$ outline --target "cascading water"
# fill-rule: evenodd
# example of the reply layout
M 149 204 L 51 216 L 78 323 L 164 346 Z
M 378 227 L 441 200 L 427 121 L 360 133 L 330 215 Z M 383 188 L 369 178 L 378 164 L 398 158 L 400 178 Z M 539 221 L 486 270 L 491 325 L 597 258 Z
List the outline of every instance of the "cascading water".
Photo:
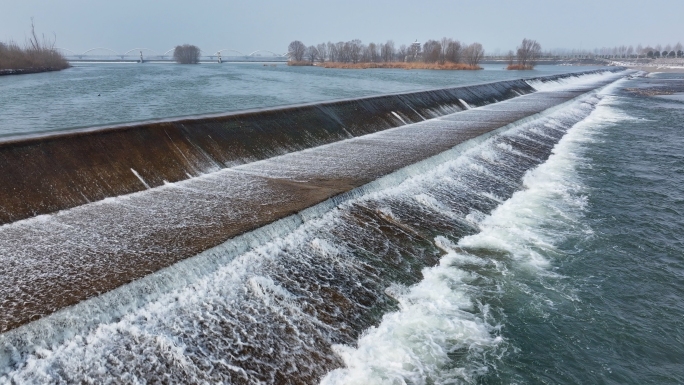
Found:
M 192 281 L 188 286 L 164 292 L 119 317 L 81 329 L 71 326 L 58 342 L 35 341 L 31 351 L 7 338 L 0 366 L 0 382 L 100 382 L 115 379 L 123 383 L 165 382 L 286 383 L 393 383 L 436 383 L 473 382 L 496 366 L 507 347 L 501 335 L 501 318 L 483 298 L 500 292 L 501 277 L 507 274 L 511 263 L 505 251 L 490 247 L 481 253 L 477 241 L 506 223 L 496 217 L 538 190 L 540 177 L 525 173 L 545 163 L 558 142 L 576 124 L 589 116 L 601 99 L 593 94 L 576 99 L 551 113 L 509 129 L 451 157 L 435 157 L 421 164 L 420 175 L 414 175 L 397 185 L 375 190 L 362 190 L 361 195 L 317 214 L 294 229 L 221 265 Z

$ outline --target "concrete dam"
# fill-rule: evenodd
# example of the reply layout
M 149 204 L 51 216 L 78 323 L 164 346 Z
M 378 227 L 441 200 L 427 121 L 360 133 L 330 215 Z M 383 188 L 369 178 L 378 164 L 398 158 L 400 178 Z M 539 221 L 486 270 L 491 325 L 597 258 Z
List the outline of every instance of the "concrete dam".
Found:
M 312 383 L 343 364 L 332 346 L 350 344 L 397 305 L 389 287 L 395 280 L 407 286 L 421 281 L 422 268 L 435 265 L 449 243 L 478 230 L 472 216 L 485 215 L 522 188 L 522 175 L 544 162 L 568 129 L 589 115 L 598 101 L 595 91 L 625 76 L 623 68 L 579 73 L 233 113 L 12 138 L 0 143 L 0 277 L 0 380 L 44 381 L 43 373 L 58 373 L 66 382 L 98 381 L 97 362 L 115 351 L 130 358 L 116 369 L 122 377 L 149 382 L 170 374 L 170 381 L 252 383 Z M 155 330 L 173 330 L 174 344 L 182 344 L 189 358 L 181 365 L 168 354 L 149 352 L 160 347 L 146 334 L 133 336 L 130 326 L 142 320 Z M 59 370 L 71 364 L 89 344 L 68 342 L 97 330 L 104 346 L 81 365 L 96 365 L 70 374 Z M 71 346 L 48 356 L 45 372 L 27 373 L 40 349 L 52 349 L 63 344 Z M 410 179 L 439 172 L 446 173 L 429 180 Z M 391 192 L 409 179 L 414 181 L 400 193 Z M 227 284 L 220 291 L 207 277 Z M 162 361 L 149 367 L 149 354 Z M 115 333 L 102 325 L 121 325 Z M 444 167 L 457 158 L 468 162 Z M 231 357 L 220 366 L 216 361 L 221 356 Z M 451 241 L 436 236 L 448 232 Z M 406 189 L 419 191 L 406 198 Z

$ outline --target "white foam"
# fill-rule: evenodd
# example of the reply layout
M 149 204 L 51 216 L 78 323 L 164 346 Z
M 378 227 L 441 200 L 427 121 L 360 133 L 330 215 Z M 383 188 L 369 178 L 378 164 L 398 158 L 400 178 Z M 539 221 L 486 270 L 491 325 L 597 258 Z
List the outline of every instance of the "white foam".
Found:
M 549 81 L 535 80 L 528 80 L 527 83 L 535 89 L 542 92 L 571 90 L 580 87 L 589 87 L 596 83 L 603 81 L 616 80 L 624 76 L 626 71 L 622 71 L 620 72 L 604 72 L 585 74 L 578 76 L 563 77 L 558 79 Z
M 594 132 L 604 125 L 627 118 L 611 107 L 611 96 L 605 96 L 590 116 L 573 126 L 554 148 L 552 156 L 540 166 L 527 172 L 524 178 L 524 188 L 484 218 L 471 218 L 482 227 L 478 234 L 462 238 L 456 246 L 445 237 L 435 237 L 434 244 L 446 252 L 438 266 L 424 270 L 424 279 L 418 285 L 400 290 L 392 289 L 393 297 L 399 301 L 400 311 L 385 315 L 381 324 L 366 331 L 357 343 L 357 347 L 337 346 L 336 351 L 343 359 L 345 367 L 331 372 L 322 380 L 321 384 L 425 384 L 468 383 L 487 370 L 476 357 L 484 352 L 495 348 L 503 341 L 495 331 L 499 329 L 487 319 L 488 305 L 478 304 L 467 288 L 475 273 L 463 271 L 461 265 L 493 266 L 494 270 L 503 273 L 506 268 L 498 261 L 476 256 L 481 249 L 500 251 L 509 256 L 511 262 L 520 267 L 532 267 L 537 270 L 546 268 L 550 262 L 543 256 L 553 252 L 555 245 L 563 240 L 563 232 L 567 230 L 591 232 L 590 228 L 581 222 L 586 203 L 586 191 L 578 177 L 577 169 L 587 161 L 580 153 L 587 141 L 592 141 Z M 455 368 L 448 353 L 465 349 L 471 358 L 466 364 Z M 423 198 L 418 201 L 433 205 L 432 200 Z M 572 108 L 564 113 L 573 114 Z
M 594 140 L 595 132 L 603 126 L 629 118 L 609 105 L 614 98 L 605 94 L 611 90 L 603 90 L 604 97 L 591 115 L 573 127 L 559 142 L 555 147 L 552 156 L 542 165 L 526 173 L 523 181 L 524 189 L 515 193 L 512 197 L 497 208 L 480 223 L 481 232 L 475 235 L 463 238 L 458 245 L 468 249 L 491 249 L 505 252 L 518 261 L 540 268 L 548 266 L 549 262 L 543 255 L 553 254 L 555 245 L 563 240 L 564 229 L 575 228 L 582 228 L 581 219 L 587 201 L 585 188 L 578 178 L 576 169 L 588 161 L 581 156 L 581 150 L 586 142 Z M 590 233 L 591 229 L 583 227 L 582 231 Z
M 321 384 L 425 384 L 426 377 L 468 381 L 482 368 L 447 368 L 451 362 L 450 354 L 463 351 L 473 354 L 500 343 L 502 338 L 490 334 L 493 327 L 484 321 L 488 307 L 477 309 L 466 289 L 473 275 L 453 266 L 461 259 L 458 254 L 451 252 L 441 259 L 439 266 L 423 270 L 424 279 L 407 292 L 395 295 L 400 307 L 400 311 L 386 315 L 379 326 L 370 328 L 358 341 L 358 348 L 338 345 L 333 348 L 344 360 L 346 368 L 332 371 L 322 380 Z

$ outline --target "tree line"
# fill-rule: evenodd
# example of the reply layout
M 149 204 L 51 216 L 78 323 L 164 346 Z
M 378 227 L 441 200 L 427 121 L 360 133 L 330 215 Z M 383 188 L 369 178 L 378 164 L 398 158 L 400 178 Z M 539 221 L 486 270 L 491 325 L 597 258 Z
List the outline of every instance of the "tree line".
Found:
M 604 47 L 594 50 L 594 54 L 597 56 L 607 58 L 658 58 L 663 57 L 676 58 L 680 58 L 684 57 L 683 45 L 679 42 L 673 45 L 668 44 L 664 46 L 659 44 L 652 46 L 648 45 L 644 47 L 639 43 L 635 48 L 632 44 L 628 46 L 624 45 L 612 47 Z
M 684 57 L 683 45 L 679 42 L 673 45 L 669 44 L 665 45 L 658 44 L 653 46 L 648 45 L 644 46 L 640 44 L 636 45 L 623 45 L 611 47 L 604 47 L 587 50 L 572 50 L 556 49 L 549 53 L 550 56 L 578 56 L 595 57 L 609 59 L 629 59 L 652 58 L 660 58 L 664 57 L 673 58 L 680 58 Z
M 462 63 L 472 66 L 477 66 L 484 56 L 485 51 L 480 43 L 464 44 L 457 40 L 445 37 L 439 40 L 429 40 L 422 44 L 415 42 L 409 45 L 403 44 L 397 47 L 392 40 L 382 43 L 372 43 L 365 44 L 359 39 L 344 42 L 342 41 L 336 43 L 330 42 L 307 46 L 297 39 L 289 44 L 288 49 L 290 60 L 297 62 L 307 62 L 367 63 L 418 62 L 443 64 L 448 63 Z

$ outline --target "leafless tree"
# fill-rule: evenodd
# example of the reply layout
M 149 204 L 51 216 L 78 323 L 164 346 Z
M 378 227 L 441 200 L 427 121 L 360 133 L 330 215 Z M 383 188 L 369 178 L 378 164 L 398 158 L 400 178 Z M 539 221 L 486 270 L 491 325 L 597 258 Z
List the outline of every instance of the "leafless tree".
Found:
M 479 63 L 482 59 L 484 55 L 484 49 L 480 43 L 472 43 L 466 47 L 463 51 L 463 55 L 466 62 L 469 66 L 477 67 Z
M 326 59 L 328 55 L 327 49 L 327 45 L 325 43 L 321 43 L 316 46 L 316 48 L 318 52 L 318 60 L 321 62 L 325 62 Z
M 337 45 L 331 42 L 327 42 L 328 57 L 329 61 L 334 62 L 340 61 L 339 60 L 338 56 L 339 54 L 337 46 Z
M 364 61 L 371 62 L 379 62 L 380 55 L 378 51 L 378 47 L 379 46 L 374 43 L 369 43 L 367 47 L 365 47 L 364 57 Z
M 349 47 L 349 58 L 351 62 L 355 64 L 359 62 L 361 58 L 361 54 L 363 49 L 363 45 L 360 39 L 355 39 L 347 43 Z
M 195 64 L 199 63 L 200 51 L 199 47 L 192 45 L 188 44 L 184 44 L 175 47 L 173 55 L 174 60 L 178 63 L 183 64 Z
M 397 52 L 397 60 L 401 62 L 402 62 L 406 61 L 408 49 L 406 45 L 404 44 L 402 44 L 399 48 Z
M 300 40 L 295 40 L 289 44 L 288 48 L 288 52 L 291 59 L 295 61 L 302 61 L 306 53 L 306 47 Z
M 348 62 L 350 61 L 349 56 L 349 44 L 344 42 L 340 42 L 336 43 L 338 59 L 337 61 L 342 62 Z
M 383 61 L 385 62 L 389 62 L 393 61 L 395 54 L 394 42 L 392 40 L 388 40 L 385 44 L 382 45 L 381 50 L 381 56 Z
M 460 63 L 462 54 L 462 47 L 460 41 L 450 40 L 447 46 L 446 51 L 445 60 L 452 63 Z
M 541 53 L 541 45 L 537 41 L 524 38 L 522 43 L 517 49 L 517 54 L 518 64 L 524 68 L 526 68 L 534 66 L 536 61 Z
M 509 66 L 512 66 L 514 62 L 515 58 L 515 55 L 513 51 L 511 50 L 509 50 L 506 56 L 507 61 Z
M 434 40 L 427 40 L 423 45 L 423 58 L 424 62 L 429 63 L 435 63 L 439 60 L 441 52 L 441 45 L 438 41 Z
M 444 64 L 447 60 L 447 52 L 449 45 L 452 41 L 452 39 L 445 37 L 443 37 L 440 41 L 440 52 L 439 56 L 438 61 L 440 64 Z
M 318 51 L 316 47 L 312 45 L 313 46 L 309 46 L 306 50 L 306 57 L 309 62 L 314 63 L 317 59 L 319 55 Z

